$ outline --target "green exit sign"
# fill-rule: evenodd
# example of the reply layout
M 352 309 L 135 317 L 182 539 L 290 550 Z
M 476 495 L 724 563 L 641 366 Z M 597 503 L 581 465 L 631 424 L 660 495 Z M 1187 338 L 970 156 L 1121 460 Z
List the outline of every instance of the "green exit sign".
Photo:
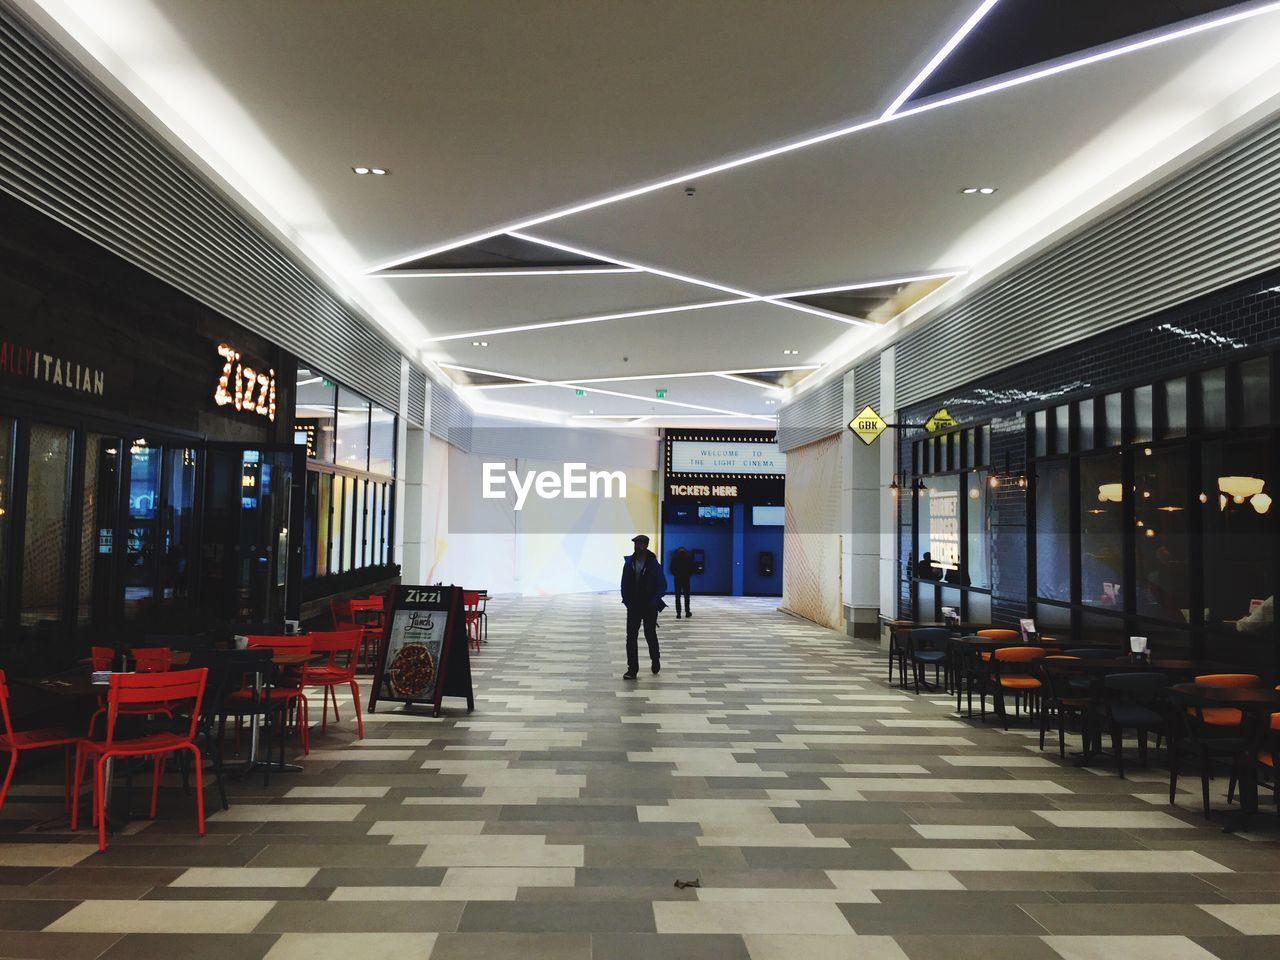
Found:
M 576 396 L 585 396 L 585 389 L 576 389 L 575 392 Z
M 667 394 L 667 390 L 662 388 L 655 390 L 657 400 L 658 399 L 664 399 Z

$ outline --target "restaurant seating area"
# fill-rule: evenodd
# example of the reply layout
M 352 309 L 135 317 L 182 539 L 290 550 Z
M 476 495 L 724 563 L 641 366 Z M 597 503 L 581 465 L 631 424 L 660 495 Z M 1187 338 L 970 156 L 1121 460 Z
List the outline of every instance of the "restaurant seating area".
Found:
M 358 672 L 371 673 L 386 624 L 387 596 L 377 595 L 333 603 L 330 629 L 310 629 L 301 633 L 243 634 L 223 643 L 179 651 L 166 646 L 92 647 L 79 668 L 56 676 L 17 681 L 28 689 L 61 693 L 65 726 L 22 730 L 11 718 L 9 681 L 0 670 L 0 710 L 4 723 L 0 747 L 10 755 L 5 780 L 0 792 L 1 811 L 23 755 L 61 747 L 65 753 L 64 800 L 73 833 L 86 818 L 97 832 L 99 851 L 107 851 L 108 838 L 132 817 L 127 808 L 112 810 L 115 781 L 148 774 L 152 785 L 148 819 L 156 819 L 160 786 L 171 761 L 180 773 L 182 794 L 194 797 L 197 835 L 205 836 L 204 789 L 192 789 L 208 777 L 216 789 L 221 810 L 229 809 L 226 781 L 231 774 L 261 774 L 264 788 L 269 786 L 272 772 L 299 771 L 286 757 L 309 754 L 312 720 L 311 700 L 320 697 L 319 734 L 342 722 L 340 699 L 359 740 L 365 735 Z
M 1147 638 L 1133 638 L 1130 650 L 1112 646 L 1073 647 L 1053 639 L 1006 628 L 924 624 L 900 620 L 885 623 L 890 655 L 890 682 L 897 664 L 899 688 L 910 688 L 919 697 L 925 667 L 932 669 L 934 681 L 925 690 L 954 696 L 957 714 L 974 720 L 973 698 L 978 700 L 977 722 L 987 723 L 987 698 L 991 698 L 993 719 L 1009 731 L 1011 702 L 1015 721 L 1037 726 L 1040 750 L 1044 750 L 1047 731 L 1057 729 L 1059 758 L 1066 759 L 1068 727 L 1078 738 L 1077 764 L 1095 767 L 1105 764 L 1123 779 L 1135 760 L 1144 768 L 1151 768 L 1151 751 L 1164 747 L 1158 764 L 1168 771 L 1170 803 L 1175 799 L 1180 767 L 1186 759 L 1197 759 L 1203 788 L 1203 815 L 1210 819 L 1209 784 L 1215 771 L 1229 778 L 1228 805 L 1238 799 L 1239 805 L 1227 811 L 1229 829 L 1244 829 L 1257 811 L 1258 773 L 1271 783 L 1276 812 L 1280 815 L 1280 789 L 1273 774 L 1275 756 L 1280 750 L 1280 686 L 1258 674 L 1215 661 L 1168 658 L 1147 649 Z M 907 685 L 904 666 L 912 663 L 913 681 Z

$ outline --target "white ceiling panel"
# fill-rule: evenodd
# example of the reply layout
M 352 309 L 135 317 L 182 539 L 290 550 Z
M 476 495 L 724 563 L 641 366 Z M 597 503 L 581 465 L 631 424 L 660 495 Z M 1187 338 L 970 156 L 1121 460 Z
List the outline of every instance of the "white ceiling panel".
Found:
M 537 323 L 699 303 L 727 299 L 727 295 L 702 287 L 646 273 L 626 274 L 510 277 L 404 278 L 364 281 L 368 283 L 389 283 L 402 301 L 420 318 L 425 329 L 424 336 L 436 337 Z
M 798 0 L 752 3 L 747 17 L 741 0 L 539 0 L 269 0 L 46 0 L 47 9 L 68 8 L 181 111 L 236 169 L 258 174 L 262 195 L 273 201 L 301 183 L 337 231 L 372 263 L 458 238 L 757 148 L 763 139 L 788 138 L 882 109 L 969 10 L 954 0 L 911 0 L 908 17 L 900 0 Z M 354 177 L 354 164 L 385 166 L 389 177 Z
M 1103 198 L 1089 195 L 1092 187 L 1214 107 L 1235 90 L 1276 64 L 1274 51 L 1280 48 L 1280 12 L 914 116 L 706 179 L 691 199 L 675 187 L 543 225 L 528 232 L 567 244 L 763 292 L 792 290 L 969 265 L 1012 239 L 1037 220 L 1075 201 L 1080 214 Z M 995 185 L 999 192 L 989 197 L 960 195 L 967 185 Z
M 431 345 L 425 355 L 432 359 L 451 361 L 466 366 L 546 380 L 570 380 L 587 377 L 615 377 L 654 373 L 699 372 L 718 369 L 747 369 L 815 362 L 811 359 L 848 326 L 842 323 L 761 303 L 751 303 L 686 313 L 663 315 L 492 337 L 485 348 L 471 346 L 470 340 Z M 800 351 L 794 355 L 783 354 L 788 348 Z

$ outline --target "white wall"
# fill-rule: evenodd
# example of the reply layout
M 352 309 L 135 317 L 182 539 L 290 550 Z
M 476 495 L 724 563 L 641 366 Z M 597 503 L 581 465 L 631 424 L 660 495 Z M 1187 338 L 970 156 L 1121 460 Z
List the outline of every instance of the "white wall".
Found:
M 417 493 L 420 507 L 406 509 L 406 520 L 421 529 L 421 544 L 414 558 L 406 550 L 404 575 L 406 582 L 444 582 L 484 588 L 495 594 L 555 594 L 617 589 L 622 559 L 631 549 L 630 536 L 643 531 L 655 539 L 658 525 L 658 446 L 656 438 L 622 438 L 592 443 L 589 431 L 543 431 L 523 425 L 529 434 L 527 442 L 503 425 L 500 433 L 477 433 L 472 445 L 492 452 L 465 452 L 431 435 L 425 445 L 421 487 L 409 486 L 410 495 Z M 482 463 L 497 462 L 518 473 L 546 470 L 559 473 L 564 462 L 585 462 L 595 469 L 620 469 L 627 478 L 626 498 L 545 501 L 531 495 L 517 512 L 514 493 L 508 489 L 505 499 L 486 499 L 481 496 Z M 542 455 L 564 453 L 566 460 L 500 456 L 522 445 Z M 605 454 L 615 463 L 598 463 Z

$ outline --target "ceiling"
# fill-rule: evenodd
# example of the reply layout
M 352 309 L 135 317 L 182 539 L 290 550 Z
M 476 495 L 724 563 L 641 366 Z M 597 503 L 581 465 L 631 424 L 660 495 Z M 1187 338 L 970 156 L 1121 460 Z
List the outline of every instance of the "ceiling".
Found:
M 908 17 L 900 0 L 539 0 L 270 0 L 17 0 L 102 78 L 146 110 L 163 134 L 200 162 L 413 356 L 447 371 L 476 411 L 584 425 L 770 426 L 785 392 L 732 374 L 794 366 L 786 386 L 816 368 L 832 369 L 892 334 L 906 305 L 921 310 L 1021 256 L 1056 231 L 1097 215 L 1151 176 L 1194 155 L 1232 123 L 1280 94 L 1280 3 L 1148 0 L 1126 5 L 1087 0 L 1070 7 L 1085 22 L 1063 23 L 1057 0 L 911 0 Z M 352 167 L 383 167 L 388 175 L 356 175 Z

